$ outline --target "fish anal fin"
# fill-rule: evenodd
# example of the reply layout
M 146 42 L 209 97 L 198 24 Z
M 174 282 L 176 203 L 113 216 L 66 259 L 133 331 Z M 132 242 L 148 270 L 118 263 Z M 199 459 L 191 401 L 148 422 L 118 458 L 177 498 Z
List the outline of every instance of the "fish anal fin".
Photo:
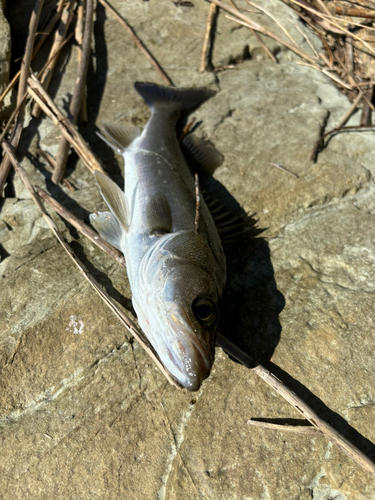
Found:
M 96 213 L 90 214 L 90 222 L 97 231 L 101 237 L 114 247 L 121 251 L 121 244 L 123 235 L 123 231 L 120 224 L 115 216 L 110 212 L 98 212 Z
M 140 129 L 137 127 L 125 124 L 123 125 L 104 123 L 98 136 L 108 145 L 113 149 L 122 155 L 125 151 L 136 138 L 140 136 Z
M 123 191 L 106 175 L 98 171 L 95 171 L 95 177 L 99 185 L 102 196 L 106 202 L 112 213 L 117 219 L 123 229 L 127 231 L 129 227 L 129 213 L 127 200 L 125 195 Z
M 172 219 L 171 210 L 168 201 L 166 197 L 163 193 L 156 193 L 148 202 L 146 208 L 146 212 L 147 224 L 150 228 L 150 234 L 154 235 L 158 235 L 165 234 L 171 232 L 172 224 Z
M 188 134 L 181 143 L 181 148 L 191 168 L 203 179 L 211 176 L 214 172 L 223 162 L 224 158 L 214 147 L 209 141 L 199 138 L 193 134 Z

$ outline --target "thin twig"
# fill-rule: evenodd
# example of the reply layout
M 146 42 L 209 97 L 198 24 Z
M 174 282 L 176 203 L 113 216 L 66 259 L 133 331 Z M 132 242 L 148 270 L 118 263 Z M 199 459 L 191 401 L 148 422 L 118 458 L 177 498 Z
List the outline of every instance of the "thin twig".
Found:
M 152 55 L 140 39 L 136 34 L 133 29 L 125 19 L 105 0 L 99 0 L 100 3 L 111 12 L 121 25 L 124 27 L 135 43 L 142 52 L 151 63 L 168 86 L 173 86 L 173 82 L 168 76 L 157 61 Z
M 42 157 L 49 165 L 53 172 L 56 168 L 56 162 L 54 158 L 49 152 L 41 150 L 42 149 L 37 149 L 36 151 L 38 155 Z M 71 191 L 75 191 L 76 189 L 69 181 L 67 178 L 63 178 L 62 183 Z
M 283 25 L 279 22 L 275 16 L 274 16 L 268 11 L 262 7 L 248 0 L 248 2 L 247 3 L 254 7 L 265 14 L 268 17 L 275 22 L 284 33 L 290 40 L 293 44 L 297 46 L 297 43 Z
M 60 0 L 55 14 L 48 24 L 44 31 L 45 33 L 38 41 L 33 51 L 32 59 L 36 56 L 40 49 L 43 44 L 52 31 L 55 25 L 59 19 L 61 15 L 61 11 L 65 0 Z M 21 70 L 19 70 L 12 79 L 3 92 L 0 96 L 0 106 L 7 94 L 10 92 L 17 82 L 21 74 Z
M 343 20 L 339 20 L 339 22 L 334 21 L 337 19 L 333 16 L 329 16 L 321 13 L 303 3 L 296 0 L 289 0 L 293 3 L 312 13 L 321 18 L 327 21 L 334 26 L 343 32 L 340 34 L 345 34 L 352 37 L 357 40 L 362 42 L 371 52 L 375 54 L 375 49 L 372 47 L 359 36 L 342 27 L 340 24 L 340 22 L 344 22 Z M 360 24 L 350 21 L 350 24 L 353 25 L 370 30 L 374 30 L 374 28 L 370 28 Z
M 43 189 L 36 187 L 36 191 L 38 195 L 62 217 L 80 232 L 98 246 L 103 251 L 119 263 L 123 267 L 126 269 L 125 261 L 123 255 L 113 247 L 96 232 L 79 219 L 67 209 L 46 193 Z
M 252 358 L 242 351 L 221 334 L 218 332 L 216 336 L 216 344 L 223 348 L 227 353 L 236 359 L 245 366 L 251 369 L 253 373 L 260 377 L 307 419 L 313 426 L 317 428 L 335 445 L 362 468 L 375 477 L 375 464 L 363 453 L 330 425 L 323 420 L 298 396 L 288 387 L 267 369 L 261 365 L 256 363 Z
M 83 54 L 83 42 L 84 20 L 84 12 L 85 0 L 79 0 L 77 11 L 77 21 L 75 31 L 75 39 L 77 43 L 78 51 L 78 65 L 80 66 L 82 62 Z M 81 122 L 88 123 L 87 98 L 87 84 L 84 87 L 83 93 L 80 110 L 80 118 Z
M 298 62 L 295 64 L 297 64 L 315 69 L 321 72 L 343 87 L 344 88 L 348 90 L 352 90 L 354 88 L 350 85 L 349 85 L 336 75 L 332 74 L 328 69 L 325 69 L 320 67 L 315 64 L 309 64 L 302 62 Z
M 41 82 L 45 90 L 47 90 L 53 75 L 53 72 L 57 62 L 57 58 L 51 58 L 56 52 L 60 52 L 60 48 L 64 41 L 66 37 L 69 26 L 73 17 L 73 9 L 75 2 L 72 0 L 68 0 L 64 7 L 62 12 L 60 21 L 59 26 L 55 34 L 54 41 L 51 48 L 49 60 L 50 58 L 51 60 L 42 77 Z M 38 105 L 35 103 L 32 110 L 32 116 L 39 117 L 41 111 Z
M 27 83 L 27 79 L 30 71 L 30 67 L 37 28 L 44 1 L 45 0 L 37 0 L 30 18 L 28 37 L 26 43 L 25 53 L 24 54 L 21 65 L 21 71 L 17 97 L 17 106 L 19 109 L 16 124 L 13 131 L 12 137 L 10 142 L 13 147 L 17 148 L 23 128 L 24 116 L 24 95 L 26 91 Z M 0 198 L 2 195 L 4 186 L 8 176 L 11 164 L 9 158 L 6 156 L 0 164 Z
M 297 179 L 299 178 L 298 175 L 297 175 L 290 171 L 280 164 L 278 163 L 271 163 L 272 166 L 274 166 L 279 169 L 287 173 Z
M 357 96 L 348 110 L 337 124 L 336 123 L 335 129 L 341 129 L 353 114 L 361 100 L 364 94 L 362 91 L 359 91 Z
M 2 144 L 4 150 L 9 157 L 15 169 L 47 223 L 57 239 L 72 260 L 79 269 L 85 278 L 106 304 L 115 314 L 121 322 L 136 339 L 141 345 L 170 383 L 176 387 L 180 388 L 163 365 L 152 347 L 135 325 L 122 310 L 117 302 L 112 299 L 108 294 L 88 272 L 84 265 L 76 256 L 70 247 L 65 241 L 62 235 L 58 230 L 54 222 L 45 210 L 42 202 L 31 184 L 26 172 L 19 163 L 12 149 L 4 140 Z
M 303 425 L 295 425 L 279 424 L 257 420 L 250 419 L 247 422 L 248 425 L 275 430 L 283 432 L 283 431 L 296 433 L 303 434 L 317 435 L 318 434 L 322 435 L 323 434 L 321 430 L 313 426 Z
M 208 58 L 210 51 L 210 41 L 212 38 L 211 32 L 213 27 L 214 22 L 217 12 L 217 6 L 211 2 L 209 9 L 207 20 L 202 52 L 201 58 L 201 62 L 199 72 L 202 73 L 208 69 L 211 63 Z
M 353 44 L 353 40 L 351 36 L 346 36 L 345 39 L 345 64 L 347 71 L 349 75 L 353 76 L 354 66 Z
M 251 28 L 271 38 L 284 45 L 298 55 L 312 64 L 317 63 L 316 58 L 313 58 L 308 54 L 302 50 L 296 45 L 287 41 L 283 40 L 276 34 L 268 30 L 258 23 L 257 23 L 230 6 L 219 0 L 210 0 L 210 2 L 214 3 L 221 8 L 230 14 L 236 17 L 226 16 L 230 19 L 249 28 Z
M 195 228 L 196 232 L 198 232 L 199 226 L 200 205 L 200 200 L 199 181 L 198 175 L 199 174 L 195 173 L 195 179 L 194 177 L 195 183 L 195 189 L 196 201 L 195 220 Z
M 248 27 L 248 28 L 261 45 L 272 61 L 276 63 L 278 62 L 276 58 L 268 48 L 267 46 L 258 33 L 253 29 Z M 252 12 L 245 9 L 239 9 L 235 3 L 234 0 L 229 0 L 229 1 L 233 7 L 234 8 L 239 12 L 243 11 L 250 12 Z
M 65 117 L 54 103 L 48 94 L 37 79 L 32 75 L 28 80 L 29 87 L 28 91 L 32 98 L 36 101 L 46 114 L 59 128 L 88 168 L 93 173 L 94 170 L 98 170 L 105 173 L 104 169 L 101 163 L 91 150 L 75 126 Z
M 93 0 L 86 0 L 86 8 L 85 23 L 82 47 L 82 56 L 78 71 L 75 87 L 73 93 L 72 99 L 70 104 L 68 118 L 75 125 L 77 122 L 79 113 L 81 106 L 86 84 L 86 80 L 89 63 L 91 46 L 91 38 L 93 19 Z M 63 177 L 65 170 L 68 155 L 70 147 L 69 141 L 63 136 L 60 140 L 58 150 L 56 157 L 56 169 L 53 173 L 52 180 L 55 184 L 59 184 Z
M 19 111 L 24 104 L 24 102 L 28 94 L 28 91 L 26 91 L 22 99 L 17 105 L 15 109 L 8 120 L 6 125 L 4 128 L 2 133 L 0 137 L 0 143 L 5 137 L 8 131 L 11 127 Z M 50 61 L 50 59 L 49 59 L 42 69 L 38 72 L 37 77 L 38 77 L 43 74 L 43 73 L 46 69 Z M 72 38 L 73 34 L 70 34 L 66 39 L 62 45 L 61 44 L 60 50 L 68 43 L 71 38 Z M 57 56 L 59 52 L 56 52 L 52 57 L 52 58 L 57 57 Z

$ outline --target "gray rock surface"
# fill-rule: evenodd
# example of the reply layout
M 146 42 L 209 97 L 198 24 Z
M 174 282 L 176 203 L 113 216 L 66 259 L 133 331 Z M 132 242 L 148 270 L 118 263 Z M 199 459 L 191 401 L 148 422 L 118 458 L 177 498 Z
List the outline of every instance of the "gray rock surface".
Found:
M 143 351 L 98 298 L 47 229 L 18 178 L 13 179 L 14 197 L 6 199 L 1 209 L 0 240 L 3 258 L 0 264 L 0 497 L 6 499 L 155 499 L 280 500 L 335 499 L 374 500 L 375 481 L 324 438 L 259 429 L 247 424 L 251 418 L 301 419 L 299 414 L 256 376 L 217 349 L 213 372 L 198 393 L 187 393 L 170 386 Z M 248 43 L 254 59 L 217 73 L 197 74 L 208 5 L 194 0 L 194 8 L 176 7 L 170 0 L 142 2 L 114 0 L 113 5 L 128 19 L 177 85 L 208 85 L 220 92 L 195 114 L 203 122 L 196 133 L 209 137 L 226 157 L 212 186 L 229 204 L 237 202 L 245 211 L 256 212 L 260 228 L 267 228 L 257 247 L 243 260 L 229 263 L 227 292 L 223 301 L 221 330 L 253 357 L 271 361 L 267 365 L 321 416 L 375 460 L 374 286 L 375 195 L 373 153 L 375 141 L 371 133 L 335 136 L 313 165 L 308 158 L 327 114 L 330 129 L 351 105 L 322 74 L 297 64 L 297 58 L 282 49 L 279 65 L 270 62 L 245 29 L 238 29 L 220 13 L 212 62 L 217 66 L 228 64 Z M 114 178 L 120 181 L 122 163 L 95 135 L 95 126 L 105 121 L 145 124 L 150 112 L 133 89 L 134 80 L 162 81 L 119 26 L 98 4 L 93 41 L 95 53 L 88 84 L 90 123 L 81 130 Z M 68 167 L 69 180 L 78 188 L 75 192 L 51 184 L 49 169 L 35 158 L 37 146 L 55 153 L 60 133 L 45 118 L 39 123 L 31 122 L 23 135 L 19 157 L 34 183 L 40 185 L 85 221 L 90 211 L 105 209 L 93 178 L 83 165 L 71 158 Z M 125 304 L 131 293 L 124 270 L 54 216 L 78 256 L 115 299 Z M 63 53 L 51 91 L 60 107 L 67 101 L 76 77 L 76 51 Z M 284 20 L 295 17 L 278 1 L 267 3 Z M 270 165 L 277 162 L 299 175 L 298 180 Z M 271 41 L 269 45 L 276 53 L 280 49 Z

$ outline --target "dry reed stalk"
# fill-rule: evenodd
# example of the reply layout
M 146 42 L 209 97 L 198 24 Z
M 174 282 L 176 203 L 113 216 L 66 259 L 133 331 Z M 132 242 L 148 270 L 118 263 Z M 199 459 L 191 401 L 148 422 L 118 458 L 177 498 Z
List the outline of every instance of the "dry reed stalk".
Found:
M 82 55 L 78 70 L 78 73 L 72 99 L 70 104 L 68 118 L 74 125 L 77 123 L 78 117 L 80 111 L 86 85 L 86 81 L 91 49 L 91 38 L 93 22 L 93 0 L 86 0 L 86 6 L 84 30 L 82 46 Z M 52 181 L 56 184 L 60 183 L 64 174 L 70 146 L 69 142 L 64 136 L 60 140 L 58 150 L 56 157 L 56 168 L 52 176 Z
M 54 103 L 39 81 L 32 75 L 28 80 L 29 87 L 28 91 L 31 96 L 39 105 L 49 118 L 59 127 L 63 134 L 70 143 L 92 174 L 95 169 L 105 173 L 103 166 L 98 158 L 93 153 L 75 126 L 64 116 Z
M 138 47 L 150 62 L 168 86 L 173 86 L 173 82 L 168 76 L 157 61 L 146 47 L 141 40 L 136 34 L 133 29 L 125 19 L 105 0 L 98 0 L 104 7 L 108 9 L 117 20 L 126 30 L 133 40 Z
M 22 59 L 20 78 L 17 97 L 17 103 L 18 113 L 15 128 L 14 128 L 10 142 L 13 147 L 17 148 L 23 128 L 24 116 L 24 96 L 26 92 L 27 84 L 27 80 L 30 70 L 30 66 L 34 47 L 36 32 L 43 5 L 44 0 L 37 0 L 30 18 L 29 29 L 24 55 Z M 9 172 L 11 165 L 10 159 L 6 155 L 0 165 L 0 198 L 2 195 L 3 191 Z
M 46 193 L 43 189 L 36 187 L 36 191 L 39 196 L 62 217 L 74 227 L 82 234 L 88 238 L 103 251 L 112 258 L 124 268 L 126 269 L 125 259 L 119 251 L 113 247 L 96 232 L 79 219 L 67 209 Z
M 74 0 L 68 0 L 64 7 L 62 12 L 59 26 L 55 34 L 54 41 L 51 48 L 49 56 L 50 62 L 42 76 L 41 82 L 46 91 L 47 90 L 53 75 L 53 72 L 57 62 L 57 58 L 53 56 L 60 51 L 62 45 L 66 37 L 69 26 L 73 17 L 73 8 L 75 4 Z M 41 111 L 38 105 L 36 103 L 32 110 L 32 116 L 39 117 Z
M 320 430 L 313 426 L 301 425 L 293 425 L 279 424 L 257 420 L 250 419 L 247 422 L 248 425 L 256 426 L 257 427 L 280 431 L 292 432 L 306 435 L 308 434 L 312 435 L 323 434 Z
M 365 455 L 329 424 L 323 420 L 298 396 L 272 373 L 264 367 L 256 362 L 245 353 L 241 351 L 233 344 L 221 334 L 217 332 L 216 340 L 216 344 L 223 348 L 226 352 L 252 371 L 269 385 L 299 412 L 330 441 L 361 467 L 375 477 L 375 464 Z
M 46 161 L 53 171 L 56 169 L 56 162 L 54 158 L 49 152 L 41 150 L 42 149 L 37 149 L 37 154 L 43 158 Z M 70 183 L 68 179 L 64 178 L 62 182 L 70 191 L 74 191 L 76 190 L 74 186 Z
M 202 73 L 208 69 L 210 62 L 208 59 L 210 50 L 210 42 L 212 35 L 211 36 L 212 29 L 217 12 L 217 6 L 211 2 L 209 9 L 207 20 L 202 52 L 201 58 L 201 62 L 199 72 Z
M 251 29 L 253 29 L 264 35 L 269 37 L 282 44 L 310 63 L 311 64 L 316 64 L 317 60 L 302 50 L 296 45 L 290 42 L 284 40 L 274 33 L 268 30 L 258 23 L 257 23 L 237 10 L 231 7 L 220 0 L 210 0 L 211 3 L 215 3 L 219 7 L 232 15 L 230 16 L 226 16 L 230 19 Z
M 261 45 L 272 61 L 276 63 L 278 62 L 275 56 L 273 55 L 264 42 L 255 30 L 251 28 L 248 28 Z M 239 12 L 240 12 L 237 6 L 234 1 L 235 0 L 229 0 L 232 6 Z
M 112 310 L 121 322 L 140 344 L 158 367 L 170 383 L 176 387 L 180 388 L 163 365 L 152 347 L 144 337 L 137 327 L 123 311 L 119 304 L 111 298 L 108 294 L 89 273 L 83 264 L 76 256 L 70 247 L 65 241 L 62 235 L 58 230 L 54 222 L 46 211 L 41 200 L 31 184 L 26 172 L 19 163 L 12 149 L 4 140 L 2 144 L 4 150 L 8 156 L 21 180 L 30 194 L 33 200 L 55 236 L 74 263 L 79 269 L 84 277 L 110 309 Z

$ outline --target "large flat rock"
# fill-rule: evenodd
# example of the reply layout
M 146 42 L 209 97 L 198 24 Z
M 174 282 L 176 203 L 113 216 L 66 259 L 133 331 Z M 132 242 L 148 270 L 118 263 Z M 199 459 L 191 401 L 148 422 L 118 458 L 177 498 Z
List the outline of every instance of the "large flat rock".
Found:
M 196 394 L 172 388 L 144 352 L 101 301 L 48 230 L 18 178 L 13 179 L 13 197 L 6 199 L 1 209 L 0 236 L 3 259 L 0 264 L 0 497 L 6 499 L 145 499 L 166 500 L 193 499 L 242 500 L 375 499 L 375 480 L 323 437 L 259 429 L 248 424 L 251 418 L 300 419 L 300 414 L 247 369 L 230 359 L 218 347 L 213 372 Z M 323 74 L 299 65 L 297 58 L 273 42 L 265 43 L 279 58 L 280 64 L 272 63 L 252 34 L 219 14 L 212 60 L 216 67 L 229 65 L 248 45 L 253 58 L 217 73 L 198 74 L 208 3 L 193 0 L 194 7 L 179 7 L 169 0 L 144 2 L 114 0 L 113 5 L 129 21 L 177 86 L 208 85 L 218 93 L 197 112 L 198 134 L 210 138 L 226 158 L 212 182 L 213 190 L 227 202 L 257 214 L 259 227 L 267 229 L 247 257 L 229 263 L 227 292 L 223 300 L 221 330 L 253 357 L 260 359 L 325 419 L 365 453 L 375 460 L 374 287 L 374 140 L 371 133 L 343 135 L 333 138 L 314 164 L 308 158 L 325 119 L 331 129 L 351 105 Z M 95 51 L 88 82 L 89 124 L 80 129 L 115 180 L 121 181 L 122 161 L 94 134 L 102 121 L 145 125 L 150 112 L 132 87 L 136 80 L 163 82 L 118 24 L 99 3 L 96 14 L 93 42 Z M 49 169 L 35 158 L 38 146 L 56 154 L 60 133 L 45 118 L 24 130 L 19 156 L 32 181 L 45 189 L 77 215 L 87 221 L 89 212 L 106 208 L 92 176 L 80 162 L 70 158 L 67 173 L 77 191 L 51 184 Z M 126 305 L 131 294 L 125 271 L 55 216 L 53 217 L 87 268 L 117 301 Z M 75 50 L 63 52 L 51 90 L 61 108 L 70 96 L 76 77 L 77 54 Z M 275 0 L 264 4 L 286 22 L 299 23 L 286 6 Z M 308 50 L 307 44 L 297 29 L 288 25 L 294 37 Z M 298 175 L 298 180 L 270 164 L 279 163 Z M 271 27 L 262 15 L 255 18 Z

